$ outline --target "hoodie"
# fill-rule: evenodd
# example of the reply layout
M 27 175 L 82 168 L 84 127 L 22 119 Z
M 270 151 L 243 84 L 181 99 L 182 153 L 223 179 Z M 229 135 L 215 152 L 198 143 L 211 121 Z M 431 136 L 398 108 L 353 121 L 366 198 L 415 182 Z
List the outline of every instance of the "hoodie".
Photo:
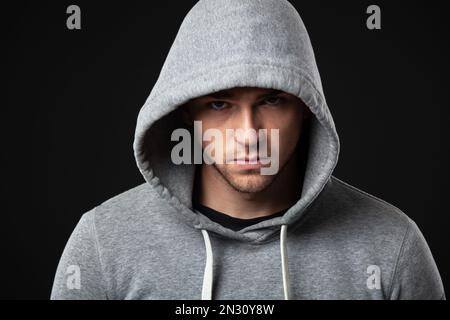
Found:
M 338 161 L 340 142 L 331 113 L 325 98 L 310 39 L 301 18 L 295 8 L 287 0 L 199 0 L 183 20 L 156 82 L 138 116 L 133 147 L 137 165 L 144 178 L 145 182 L 102 203 L 83 214 L 68 241 L 58 265 L 50 299 L 400 299 L 446 299 L 441 279 L 429 248 L 417 225 L 400 209 L 333 176 L 333 171 Z M 178 108 L 191 99 L 225 89 L 245 86 L 278 89 L 299 97 L 313 113 L 309 129 L 309 142 L 300 198 L 282 215 L 261 221 L 237 231 L 224 227 L 193 208 L 192 201 L 195 165 L 176 165 L 171 160 L 171 134 L 175 129 L 184 127 Z

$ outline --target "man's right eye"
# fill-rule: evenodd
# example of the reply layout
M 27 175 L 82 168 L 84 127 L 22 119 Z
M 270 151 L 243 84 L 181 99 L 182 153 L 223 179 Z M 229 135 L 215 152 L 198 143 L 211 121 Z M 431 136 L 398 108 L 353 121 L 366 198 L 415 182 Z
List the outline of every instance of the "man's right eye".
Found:
M 214 102 L 210 102 L 209 105 L 212 109 L 217 110 L 222 110 L 226 108 L 227 104 L 226 102 L 222 101 L 212 101 Z

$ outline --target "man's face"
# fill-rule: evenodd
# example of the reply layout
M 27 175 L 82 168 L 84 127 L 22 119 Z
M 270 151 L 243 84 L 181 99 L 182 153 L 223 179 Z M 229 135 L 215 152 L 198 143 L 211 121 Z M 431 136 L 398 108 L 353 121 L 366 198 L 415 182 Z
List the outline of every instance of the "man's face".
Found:
M 298 97 L 278 90 L 248 87 L 237 87 L 193 99 L 185 105 L 184 112 L 190 122 L 201 121 L 203 132 L 209 129 L 218 129 L 222 134 L 223 140 L 223 163 L 213 163 L 209 169 L 217 170 L 227 183 L 237 191 L 249 193 L 262 191 L 267 188 L 281 171 L 294 154 L 301 134 L 303 121 L 310 115 L 310 111 Z M 258 135 L 247 134 L 239 137 L 227 135 L 226 129 L 243 129 L 243 132 L 250 132 L 252 128 L 258 133 L 260 129 L 267 129 L 267 140 L 265 144 L 268 148 L 268 154 L 277 153 L 278 167 L 277 173 L 270 175 L 261 175 L 261 167 L 268 167 L 270 164 L 248 163 L 249 159 L 258 158 L 258 153 L 261 147 L 261 141 Z M 271 129 L 278 129 L 279 136 L 278 141 L 272 141 Z M 227 163 L 230 158 L 230 153 L 236 162 L 240 160 L 246 160 L 248 164 Z M 196 142 L 202 144 L 203 149 L 211 142 L 202 140 Z

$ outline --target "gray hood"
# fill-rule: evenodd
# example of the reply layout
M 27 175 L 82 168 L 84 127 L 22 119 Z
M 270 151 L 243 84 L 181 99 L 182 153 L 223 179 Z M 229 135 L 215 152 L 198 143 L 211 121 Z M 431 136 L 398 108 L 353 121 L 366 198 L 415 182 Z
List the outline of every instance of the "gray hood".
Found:
M 273 226 L 290 225 L 299 219 L 325 186 L 337 164 L 339 151 L 339 141 L 334 122 L 325 98 L 310 39 L 301 18 L 296 10 L 287 0 L 200 0 L 189 12 L 184 19 L 168 54 L 156 83 L 139 114 L 135 135 L 134 148 L 137 164 L 146 181 L 179 210 L 182 218 L 197 228 L 210 230 L 227 237 L 250 241 L 262 241 L 276 231 Z M 192 196 L 195 165 L 174 165 L 170 157 L 172 145 L 170 137 L 173 130 L 185 126 L 174 110 L 193 98 L 226 89 L 243 86 L 279 89 L 301 98 L 314 114 L 310 128 L 310 140 L 301 199 L 282 216 L 267 220 L 238 231 L 227 229 L 192 211 Z

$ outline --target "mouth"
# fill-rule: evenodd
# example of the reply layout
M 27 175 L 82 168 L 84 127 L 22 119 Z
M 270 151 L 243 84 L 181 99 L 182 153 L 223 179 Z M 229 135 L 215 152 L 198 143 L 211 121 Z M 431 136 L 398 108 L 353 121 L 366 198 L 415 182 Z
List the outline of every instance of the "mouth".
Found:
M 244 158 L 238 158 L 234 160 L 236 165 L 237 165 L 239 169 L 246 170 L 257 169 L 262 167 L 267 163 L 267 159 L 263 158 L 255 157 L 246 157 Z

